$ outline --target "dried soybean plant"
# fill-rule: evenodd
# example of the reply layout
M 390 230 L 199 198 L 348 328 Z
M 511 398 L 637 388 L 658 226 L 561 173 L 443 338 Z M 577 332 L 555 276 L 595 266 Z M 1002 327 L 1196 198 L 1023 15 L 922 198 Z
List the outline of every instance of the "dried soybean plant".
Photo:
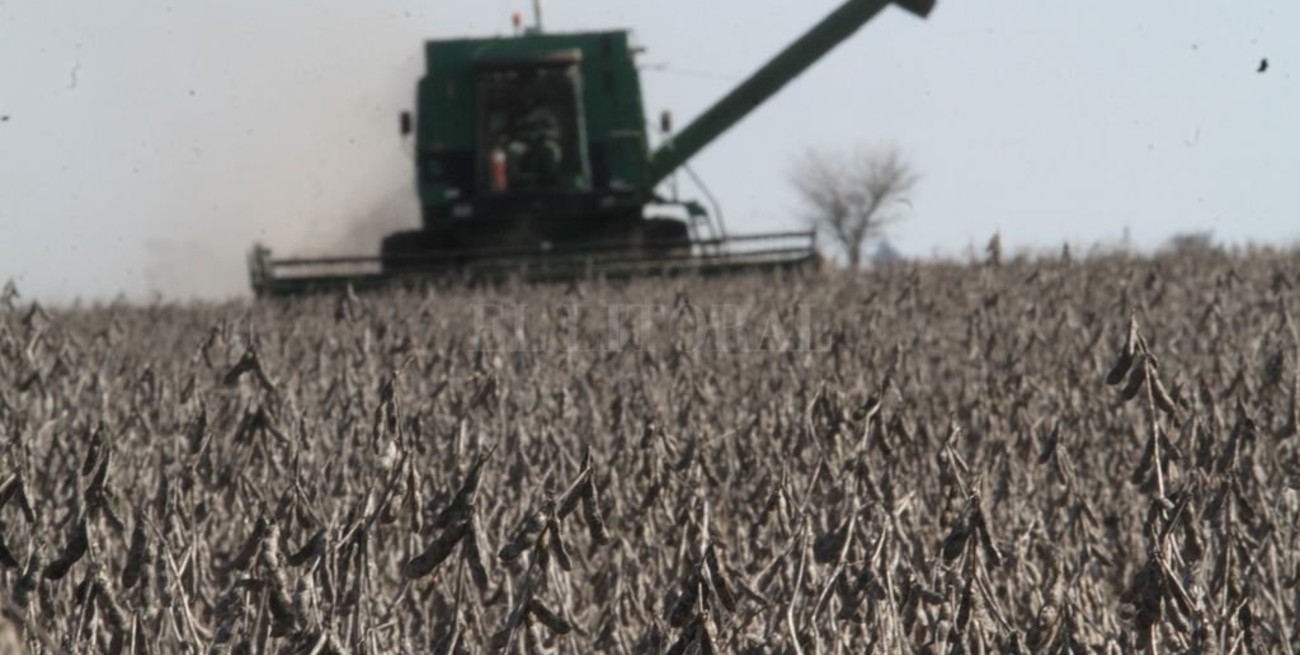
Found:
M 1290 652 L 1300 616 L 1300 461 L 1295 254 L 1256 251 L 1142 259 L 1114 254 L 1033 260 L 1000 254 L 997 267 L 932 261 L 842 277 L 792 276 L 419 290 L 249 303 L 48 308 L 5 289 L 0 298 L 0 642 L 30 652 L 383 653 Z

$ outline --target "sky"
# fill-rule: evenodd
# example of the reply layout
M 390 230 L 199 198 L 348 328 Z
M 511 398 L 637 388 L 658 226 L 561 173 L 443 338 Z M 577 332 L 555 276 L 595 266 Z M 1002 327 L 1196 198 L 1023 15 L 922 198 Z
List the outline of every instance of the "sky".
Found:
M 1300 4 L 1292 0 L 1144 0 L 940 0 L 928 21 L 891 7 L 696 158 L 691 165 L 719 200 L 732 233 L 802 228 L 807 214 L 789 181 L 794 164 L 806 149 L 897 148 L 921 176 L 906 211 L 888 234 L 893 246 L 909 257 L 963 256 L 999 233 L 1006 250 L 1119 245 L 1153 249 L 1177 233 L 1208 232 L 1224 243 L 1300 243 Z M 163 1 L 0 0 L 0 283 L 12 278 L 24 296 L 49 302 L 156 297 L 217 299 L 248 294 L 245 255 L 255 241 L 283 254 L 373 254 L 383 233 L 418 224 L 410 143 L 398 134 L 398 113 L 411 107 L 425 39 L 509 34 L 511 12 L 532 13 L 525 0 L 401 0 Z M 671 109 L 680 127 L 840 3 L 836 0 L 659 0 L 548 0 L 543 4 L 547 31 L 629 28 L 646 51 L 640 58 L 647 116 Z

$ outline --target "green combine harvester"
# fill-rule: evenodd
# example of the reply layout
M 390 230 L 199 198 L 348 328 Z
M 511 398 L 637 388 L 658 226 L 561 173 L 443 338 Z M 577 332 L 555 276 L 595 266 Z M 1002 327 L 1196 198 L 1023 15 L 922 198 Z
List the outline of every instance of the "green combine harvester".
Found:
M 634 49 L 626 31 L 544 34 L 539 23 L 513 37 L 429 41 L 425 44 L 426 74 L 418 83 L 415 118 L 402 114 L 402 134 L 413 135 L 422 228 L 384 237 L 377 256 L 275 259 L 267 248 L 256 246 L 250 256 L 251 283 L 257 296 L 274 296 L 350 287 L 358 290 L 446 277 L 537 280 L 679 274 L 711 274 L 799 267 L 817 260 L 812 231 L 729 236 L 699 203 L 664 197 L 655 190 L 691 158 L 892 3 L 888 0 L 848 0 L 680 131 L 672 134 L 668 115 L 660 123 L 666 138 L 651 152 Z M 932 10 L 935 0 L 892 0 L 923 18 Z

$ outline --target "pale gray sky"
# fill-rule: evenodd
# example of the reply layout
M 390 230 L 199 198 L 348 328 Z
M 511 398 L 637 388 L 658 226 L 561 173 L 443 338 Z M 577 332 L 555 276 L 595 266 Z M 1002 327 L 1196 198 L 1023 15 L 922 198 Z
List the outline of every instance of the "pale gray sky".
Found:
M 411 106 L 423 39 L 508 32 L 510 12 L 529 8 L 525 0 L 450 3 L 438 0 L 131 1 L 0 0 L 0 279 L 16 278 L 24 295 L 45 299 L 146 297 L 153 288 L 178 296 L 218 297 L 246 292 L 245 252 L 259 238 L 280 252 L 367 252 L 390 227 L 416 223 L 409 146 L 397 136 L 396 114 Z M 1222 241 L 1295 242 L 1300 238 L 1300 4 L 1292 0 L 1053 0 L 941 0 L 928 22 L 891 8 L 692 162 L 722 203 L 732 232 L 798 227 L 801 208 L 786 179 L 800 149 L 862 142 L 897 144 L 923 175 L 911 210 L 890 236 L 905 255 L 961 254 L 999 230 L 1008 248 L 1115 242 L 1128 228 L 1136 245 L 1150 247 L 1176 232 L 1209 230 Z M 671 107 L 680 126 L 840 2 L 753 0 L 550 0 L 545 4 L 548 30 L 632 28 L 646 51 L 642 79 L 649 116 Z

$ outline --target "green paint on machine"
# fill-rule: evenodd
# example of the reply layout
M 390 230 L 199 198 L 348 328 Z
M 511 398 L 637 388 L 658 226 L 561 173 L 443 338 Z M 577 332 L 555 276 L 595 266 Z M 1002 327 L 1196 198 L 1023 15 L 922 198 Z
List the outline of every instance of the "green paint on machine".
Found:
M 654 151 L 650 149 L 635 53 L 626 31 L 545 34 L 538 27 L 510 37 L 439 40 L 425 43 L 426 73 L 417 84 L 415 116 L 402 115 L 402 133 L 413 133 L 416 156 L 415 174 L 422 214 L 421 229 L 391 234 L 382 241 L 379 257 L 275 260 L 265 248 L 256 247 L 250 261 L 255 292 L 272 295 L 344 285 L 377 287 L 381 282 L 478 271 L 493 276 L 539 265 L 560 278 L 618 271 L 631 274 L 721 271 L 796 266 L 816 259 L 811 233 L 728 237 L 698 202 L 663 198 L 654 191 L 660 183 L 890 4 L 889 0 L 848 0 Z M 893 3 L 924 17 L 933 8 L 933 0 L 897 0 Z

